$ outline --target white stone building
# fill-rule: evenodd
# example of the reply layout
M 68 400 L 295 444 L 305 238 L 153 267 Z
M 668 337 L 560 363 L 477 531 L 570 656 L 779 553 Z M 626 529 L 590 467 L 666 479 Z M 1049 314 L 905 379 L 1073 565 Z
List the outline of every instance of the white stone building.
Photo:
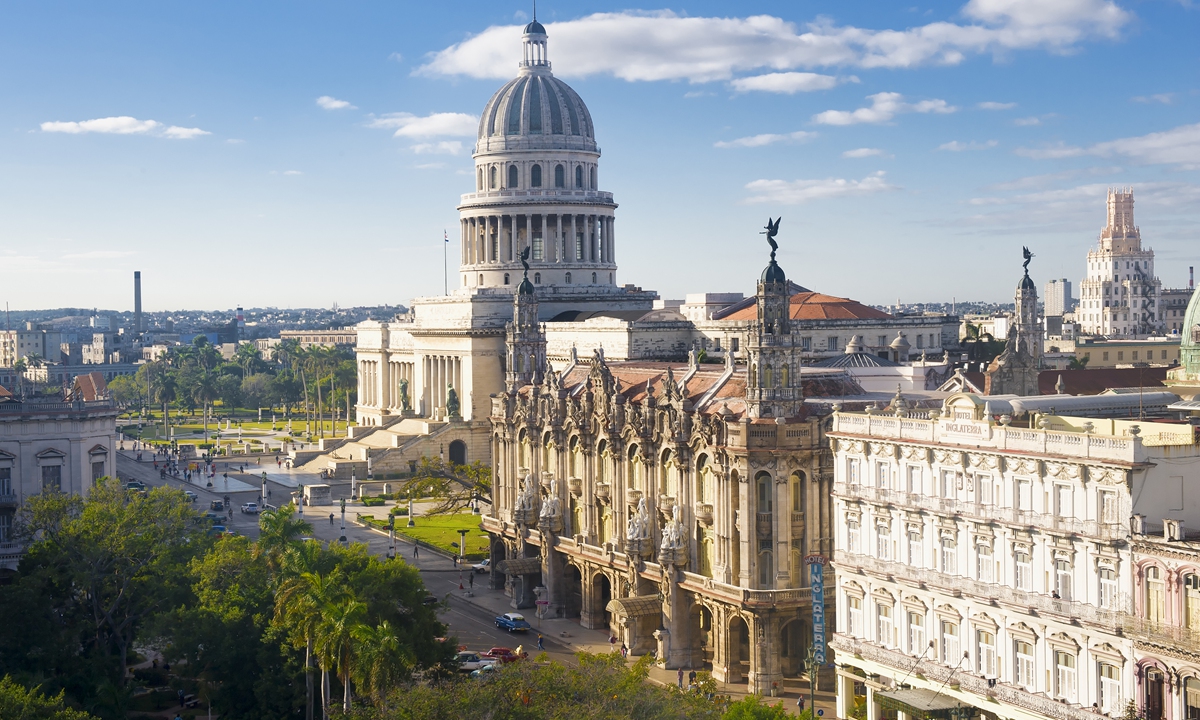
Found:
M 1083 334 L 1117 337 L 1143 336 L 1164 331 L 1165 326 L 1160 299 L 1161 283 L 1154 273 L 1154 253 L 1152 249 L 1143 249 L 1139 228 L 1134 222 L 1134 201 L 1132 187 L 1119 190 L 1110 190 L 1107 197 L 1108 222 L 1100 234 L 1098 247 L 1089 250 L 1087 260 L 1087 275 L 1080 285 L 1080 302 L 1076 314 Z
M 1099 712 L 1116 717 L 1136 694 L 1134 644 L 1123 632 L 1133 607 L 1135 566 L 1129 537 L 1132 512 L 1155 517 L 1200 517 L 1200 495 L 1182 490 L 1200 474 L 1200 451 L 1191 425 L 1017 413 L 1023 398 L 987 398 L 965 393 L 948 398 L 940 412 L 836 413 L 829 436 L 834 442 L 834 515 L 837 604 L 838 717 L 849 717 L 855 683 L 866 685 L 867 718 L 878 720 L 881 707 L 920 717 L 949 717 L 950 708 L 973 707 L 967 715 L 1020 719 L 1087 720 Z

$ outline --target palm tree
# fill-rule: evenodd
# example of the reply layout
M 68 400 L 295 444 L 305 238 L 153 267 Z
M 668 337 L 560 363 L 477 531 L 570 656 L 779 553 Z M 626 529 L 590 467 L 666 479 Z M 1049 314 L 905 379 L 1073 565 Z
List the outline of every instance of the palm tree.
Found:
M 24 374 L 28 367 L 26 360 L 23 358 L 19 358 L 13 363 L 13 368 L 18 377 L 19 387 L 19 393 L 24 396 L 24 383 L 25 381 Z
M 260 361 L 260 353 L 256 346 L 252 343 L 247 342 L 237 346 L 235 353 L 235 360 L 242 370 L 243 380 L 256 369 Z
M 205 368 L 195 378 L 195 382 L 191 394 L 194 399 L 202 404 L 203 410 L 204 434 L 206 443 L 208 439 L 208 428 L 207 430 L 210 403 L 218 397 L 218 390 L 215 376 Z
M 367 625 L 360 625 L 353 634 L 358 644 L 359 660 L 355 668 L 354 679 L 362 689 L 373 697 L 377 705 L 386 708 L 387 692 L 402 680 L 410 677 L 415 660 L 410 648 L 402 647 L 394 629 L 385 619 L 373 628 Z
M 260 535 L 255 547 L 259 552 L 267 556 L 272 567 L 278 569 L 285 551 L 301 537 L 313 532 L 312 525 L 300 518 L 294 517 L 295 506 L 291 502 L 274 510 L 263 511 L 259 517 Z
M 164 432 L 164 438 L 169 439 L 169 405 L 177 399 L 178 389 L 175 375 L 170 369 L 168 356 L 158 362 L 151 364 L 154 368 L 155 383 L 153 389 L 155 401 L 161 403 L 163 410 Z
M 305 720 L 313 720 L 313 687 L 311 669 L 316 639 L 327 608 L 348 596 L 343 577 L 339 574 L 321 575 L 314 572 L 305 571 L 282 584 L 276 596 L 275 617 L 284 625 L 291 628 L 294 637 L 302 640 L 306 649 L 305 663 L 307 712 Z M 321 661 L 322 718 L 327 720 L 329 701 L 328 676 L 329 664 Z M 298 559 L 295 555 L 289 555 L 289 562 Z
M 350 597 L 345 597 L 326 606 L 323 610 L 322 620 L 317 631 L 316 649 L 323 665 L 335 671 L 343 686 L 343 712 L 349 713 L 351 708 L 351 679 L 356 659 L 357 644 L 355 637 L 366 618 L 366 604 Z

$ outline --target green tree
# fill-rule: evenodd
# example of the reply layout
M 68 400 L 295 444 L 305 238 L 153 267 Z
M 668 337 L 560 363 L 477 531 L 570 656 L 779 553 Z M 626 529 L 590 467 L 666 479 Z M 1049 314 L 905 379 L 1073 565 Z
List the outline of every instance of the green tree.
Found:
M 474 497 L 490 501 L 492 489 L 490 465 L 480 461 L 467 465 L 456 465 L 438 457 L 423 456 L 419 460 L 415 470 L 410 477 L 399 484 L 398 497 L 405 497 L 411 494 L 417 497 L 431 496 L 437 500 L 434 506 L 426 510 L 426 514 L 454 514 L 470 507 Z
M 307 719 L 312 720 L 313 712 L 313 696 L 311 668 L 314 657 L 320 657 L 322 709 L 322 719 L 328 716 L 329 699 L 327 655 L 317 655 L 315 651 L 318 639 L 323 637 L 320 630 L 325 610 L 348 596 L 343 577 L 339 575 L 322 575 L 315 572 L 305 572 L 285 582 L 276 596 L 275 613 L 276 621 L 289 630 L 293 641 L 305 648 Z
M 357 661 L 354 671 L 354 680 L 362 690 L 369 694 L 377 706 L 386 710 L 386 698 L 389 691 L 406 679 L 410 679 L 415 659 L 410 649 L 402 645 L 391 624 L 386 619 L 374 627 L 364 624 L 358 626 L 352 633 L 357 644 Z
M 260 533 L 255 550 L 266 558 L 271 568 L 276 571 L 281 568 L 286 551 L 298 543 L 301 537 L 313 533 L 313 528 L 308 522 L 295 516 L 295 505 L 290 503 L 273 510 L 264 510 L 259 517 Z
M 343 712 L 349 712 L 351 708 L 351 682 L 357 658 L 357 643 L 355 638 L 366 618 L 366 604 L 347 595 L 337 601 L 323 606 L 322 619 L 317 628 L 315 649 L 324 666 L 336 673 L 343 686 Z
M 261 366 L 261 358 L 260 353 L 256 346 L 252 343 L 247 342 L 238 345 L 235 351 L 234 360 L 241 369 L 243 380 L 255 372 Z
M 1072 358 L 1069 363 L 1068 369 L 1075 370 L 1081 370 L 1086 369 L 1091 357 L 1086 355 L 1081 358 L 1077 356 Z
M 139 404 L 143 397 L 142 388 L 138 385 L 135 376 L 121 375 L 108 382 L 108 388 L 113 399 L 119 404 L 126 407 L 135 404 Z
M 216 381 L 216 388 L 217 396 L 228 413 L 233 413 L 242 402 L 243 398 L 241 390 L 242 381 L 238 377 L 230 375 L 220 375 Z
M 273 410 L 275 391 L 273 387 L 274 379 L 269 373 L 256 373 L 246 378 L 241 382 L 240 387 L 243 402 L 247 408 L 259 408 L 270 405 Z
M 11 677 L 6 676 L 0 679 L 0 718 L 16 720 L 95 720 L 93 715 L 66 707 L 64 694 L 61 690 L 55 697 L 46 697 L 36 689 L 30 690 L 15 682 Z
M 773 705 L 764 703 L 758 696 L 748 695 L 740 700 L 729 704 L 722 716 L 722 720 L 786 720 L 792 717 L 780 702 Z

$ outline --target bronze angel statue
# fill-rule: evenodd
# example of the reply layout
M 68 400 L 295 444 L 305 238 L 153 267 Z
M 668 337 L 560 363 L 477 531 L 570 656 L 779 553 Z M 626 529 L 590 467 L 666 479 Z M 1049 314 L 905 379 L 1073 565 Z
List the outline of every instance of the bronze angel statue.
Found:
M 521 252 L 520 256 L 520 260 L 524 269 L 524 276 L 527 278 L 530 267 L 528 260 L 530 255 L 530 247 L 526 246 Z
M 1024 258 L 1023 267 L 1026 273 L 1028 273 L 1028 267 L 1032 259 L 1035 255 L 1031 252 L 1027 246 L 1023 246 L 1023 254 Z
M 764 232 L 759 234 L 766 234 L 767 240 L 771 247 L 771 259 L 774 261 L 778 245 L 774 238 L 778 233 L 781 217 L 773 221 L 769 218 Z

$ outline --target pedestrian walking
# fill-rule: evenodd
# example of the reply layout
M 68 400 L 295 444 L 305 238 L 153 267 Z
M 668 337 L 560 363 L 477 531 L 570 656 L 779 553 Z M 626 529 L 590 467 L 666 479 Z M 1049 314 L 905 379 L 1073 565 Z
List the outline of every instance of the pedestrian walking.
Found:
M 797 705 L 798 710 L 802 713 L 804 710 L 806 701 L 805 696 L 802 694 L 798 696 Z
M 544 650 L 543 637 L 539 632 L 537 640 L 537 648 L 540 650 Z
M 696 670 L 689 668 L 688 678 L 689 686 L 695 685 L 697 676 Z
M 623 658 L 627 658 L 628 656 L 628 648 L 624 642 L 622 642 L 621 649 L 621 653 Z
M 418 558 L 419 554 L 419 546 L 415 544 L 414 543 L 413 552 L 413 557 L 414 559 Z
M 680 667 L 677 672 L 677 681 L 679 689 L 683 690 L 684 671 L 682 667 Z
M 333 526 L 334 524 L 334 514 L 330 513 L 329 517 L 330 525 Z
M 472 572 L 468 577 L 469 583 L 469 587 L 473 592 L 474 578 L 474 572 Z
M 181 688 L 177 692 L 177 696 L 180 708 L 185 706 L 184 699 L 184 692 Z
M 610 635 L 609 641 L 610 643 L 610 652 L 615 652 L 616 648 L 615 646 L 617 639 L 615 635 Z

